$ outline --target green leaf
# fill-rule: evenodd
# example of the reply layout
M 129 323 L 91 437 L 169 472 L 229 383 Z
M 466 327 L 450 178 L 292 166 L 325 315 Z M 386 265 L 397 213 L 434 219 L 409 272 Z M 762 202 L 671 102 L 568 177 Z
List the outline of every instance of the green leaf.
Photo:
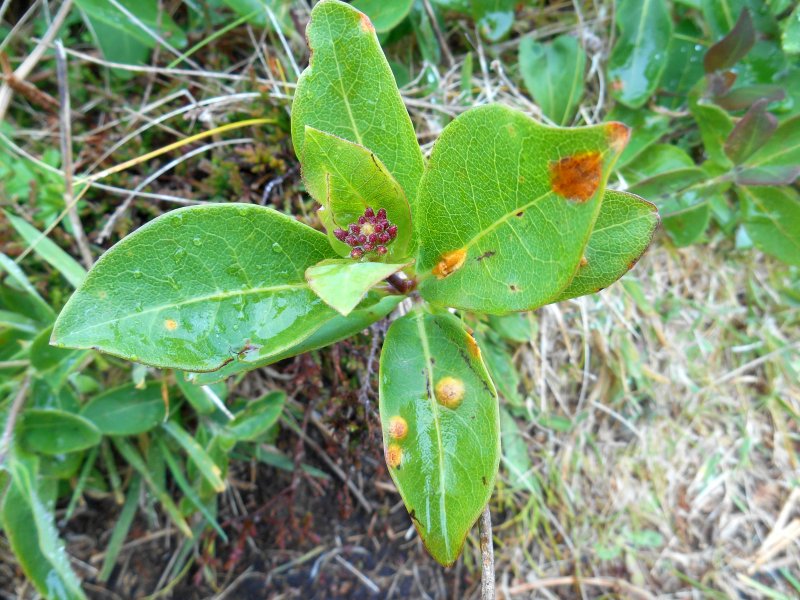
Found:
M 620 31 L 620 35 L 612 51 L 608 65 L 608 75 L 613 96 L 621 102 L 633 108 L 638 108 L 645 104 L 656 89 L 667 63 L 667 50 L 672 34 L 672 20 L 665 0 L 619 0 L 616 4 L 616 22 Z
M 704 75 L 703 58 L 707 48 L 699 42 L 703 37 L 702 31 L 689 19 L 684 19 L 677 23 L 669 46 L 667 63 L 659 85 L 661 97 L 659 103 L 673 109 L 679 108 L 686 103 L 686 96 L 690 91 Z M 633 143 L 636 136 L 635 124 L 620 118 L 634 128 Z
M 710 208 L 708 202 L 695 203 L 687 202 L 680 197 L 662 207 L 662 225 L 677 247 L 683 247 L 693 244 L 706 231 L 710 218 Z
M 515 420 L 508 410 L 502 409 L 500 413 L 500 419 L 502 446 L 502 463 L 508 473 L 509 484 L 512 490 L 524 489 L 532 494 L 540 494 L 541 490 L 536 479 L 526 440 L 523 436 Z
M 627 182 L 634 185 L 655 176 L 668 172 L 695 167 L 695 162 L 682 148 L 669 144 L 654 144 L 641 153 L 638 158 L 621 170 L 624 177 Z
M 706 22 L 710 28 L 714 37 L 719 39 L 732 30 L 738 17 L 741 13 L 746 4 L 747 0 L 701 0 L 701 9 Z
M 179 209 L 159 217 L 122 240 L 102 256 L 59 315 L 51 343 L 63 347 L 93 348 L 131 360 L 161 367 L 201 371 L 215 370 L 238 356 L 241 361 L 252 362 L 298 344 L 332 316 L 333 311 L 316 296 L 305 281 L 304 269 L 334 255 L 324 235 L 270 208 L 239 204 L 210 204 Z
M 644 108 L 638 109 L 631 109 L 622 104 L 617 104 L 607 116 L 606 122 L 618 121 L 626 124 L 631 130 L 630 141 L 623 151 L 616 166 L 622 167 L 636 159 L 641 153 L 659 140 L 670 128 L 670 119 L 664 115 Z
M 756 31 L 748 9 L 743 8 L 735 25 L 720 41 L 710 47 L 704 58 L 704 68 L 707 73 L 729 69 L 738 63 L 749 51 L 754 46 Z
M 396 320 L 389 329 L 383 347 L 380 364 L 380 410 L 386 458 L 390 474 L 427 549 L 436 560 L 446 566 L 453 564 L 459 555 L 467 534 L 490 498 L 499 464 L 499 412 L 496 392 L 483 363 L 476 342 L 450 314 L 431 315 L 417 310 Z
M 32 249 L 37 255 L 63 275 L 73 287 L 79 287 L 86 276 L 86 271 L 79 263 L 48 238 L 43 236 L 38 230 L 23 219 L 15 216 L 8 212 L 3 212 L 14 228 L 29 246 L 35 244 Z
M 705 152 L 709 159 L 726 168 L 732 167 L 732 163 L 724 151 L 724 145 L 734 126 L 732 119 L 724 110 L 715 105 L 702 102 L 690 102 L 690 110 L 698 126 L 704 146 Z
M 303 176 L 309 193 L 321 204 L 320 217 L 328 232 L 329 239 L 335 250 L 342 256 L 350 256 L 350 247 L 338 240 L 333 233 L 337 227 L 347 230 L 349 224 L 356 223 L 367 207 L 372 207 L 376 213 L 381 207 L 386 210 L 388 220 L 398 227 L 397 237 L 387 245 L 386 260 L 399 260 L 408 257 L 412 231 L 410 207 L 403 190 L 386 168 L 370 150 L 341 138 L 306 126 L 303 166 Z
M 330 306 L 342 315 L 346 316 L 351 313 L 370 289 L 391 275 L 404 268 L 408 264 L 390 264 L 374 262 L 356 262 L 351 259 L 335 259 L 322 261 L 306 270 L 306 278 L 312 290 Z
M 277 421 L 284 407 L 287 395 L 281 391 L 272 391 L 256 400 L 250 401 L 242 412 L 238 413 L 234 419 L 227 424 L 226 428 L 237 441 L 254 441 L 269 430 Z
M 39 326 L 37 322 L 29 318 L 14 312 L 4 310 L 0 310 L 0 328 L 11 329 L 25 333 L 34 334 L 39 331 Z
M 104 582 L 108 580 L 112 573 L 117 558 L 136 514 L 140 498 L 141 485 L 142 479 L 140 475 L 134 474 L 129 485 L 125 502 L 115 524 L 105 552 L 105 556 L 99 577 L 99 581 Z
M 207 373 L 191 373 L 193 384 L 202 385 L 219 381 L 227 377 L 271 364 L 290 357 L 321 348 L 350 337 L 367 328 L 374 323 L 385 317 L 397 307 L 404 297 L 398 295 L 379 298 L 368 294 L 367 299 L 357 308 L 346 317 L 334 313 L 332 317 L 302 342 L 291 348 L 264 358 L 261 362 L 247 363 L 236 361 L 230 363 L 218 371 Z
M 91 422 L 80 416 L 56 409 L 28 409 L 23 413 L 17 426 L 17 438 L 22 447 L 30 452 L 52 455 L 64 454 L 89 448 L 99 443 L 101 439 L 101 432 Z
M 30 302 L 32 305 L 32 315 L 37 316 L 42 322 L 49 323 L 55 319 L 55 313 L 49 305 L 39 294 L 36 289 L 30 282 L 24 273 L 14 261 L 5 254 L 0 253 L 0 270 L 8 273 L 9 279 L 26 294 L 30 297 Z
M 382 0 L 353 0 L 352 5 L 359 10 L 367 14 L 373 24 L 376 31 L 380 33 L 387 32 L 397 26 L 409 13 L 415 0 L 394 0 L 390 1 Z
M 415 214 L 415 231 L 419 241 L 418 272 L 425 276 L 420 285 L 421 296 L 432 303 L 488 313 L 530 310 L 554 300 L 571 279 L 581 258 L 599 210 L 606 179 L 627 139 L 628 129 L 618 122 L 578 129 L 547 128 L 521 113 L 497 104 L 469 110 L 450 123 L 437 141 L 420 188 L 419 209 Z
M 744 218 L 744 225 L 748 235 L 760 250 L 787 263 L 800 266 L 800 193 L 789 187 L 739 187 L 738 191 L 746 206 Z
M 506 344 L 487 332 L 482 335 L 476 332 L 476 338 L 479 342 L 484 362 L 492 380 L 496 385 L 499 394 L 510 406 L 522 406 L 524 401 L 519 392 L 520 378 Z
M 97 428 L 105 435 L 134 435 L 150 431 L 164 421 L 166 417 L 166 407 L 162 392 L 162 385 L 158 382 L 150 382 L 142 390 L 131 384 L 115 388 L 97 396 L 90 400 L 81 410 L 81 416 L 94 423 Z
M 225 490 L 225 484 L 221 477 L 221 470 L 214 461 L 198 442 L 187 432 L 174 421 L 169 421 L 162 424 L 162 427 L 186 452 L 207 482 L 219 493 Z
M 298 81 L 292 108 L 292 138 L 297 156 L 303 161 L 305 128 L 309 125 L 363 146 L 375 154 L 399 183 L 413 208 L 423 168 L 423 158 L 409 117 L 392 74 L 369 19 L 353 7 L 334 0 L 323 0 L 314 7 L 306 34 L 312 53 L 311 62 Z
M 800 5 L 797 5 L 789 17 L 784 21 L 782 37 L 782 46 L 785 53 L 790 54 L 800 54 Z
M 800 174 L 800 114 L 782 123 L 768 141 L 757 151 L 745 161 L 742 171 L 737 174 L 737 181 L 742 184 L 757 185 L 791 184 Z
M 56 600 L 81 600 L 86 598 L 81 588 L 80 582 L 71 567 L 53 520 L 53 511 L 46 506 L 36 490 L 37 473 L 21 461 L 11 458 L 7 465 L 12 475 L 10 484 L 4 497 L 1 511 L 3 531 L 26 576 L 43 597 Z
M 510 31 L 514 21 L 516 4 L 519 4 L 518 0 L 470 0 L 470 4 L 472 9 L 472 14 L 483 36 L 490 41 L 494 42 L 498 41 Z
M 747 112 L 734 127 L 724 145 L 724 150 L 734 164 L 740 164 L 766 143 L 773 134 L 778 126 L 777 119 L 766 110 L 768 102 L 763 99 L 753 104 Z
M 562 291 L 559 300 L 563 300 L 597 292 L 609 286 L 630 270 L 646 250 L 652 239 L 659 222 L 658 211 L 654 205 L 633 194 L 618 191 L 606 190 L 601 209 L 584 254 L 584 258 L 574 278 L 567 288 Z
M 192 406 L 195 411 L 201 414 L 211 414 L 217 410 L 217 405 L 209 394 L 216 394 L 220 399 L 224 399 L 228 388 L 224 385 L 216 385 L 211 388 L 205 389 L 205 386 L 195 385 L 189 379 L 198 374 L 187 372 L 176 373 L 176 382 L 184 396 Z M 239 363 L 233 362 L 222 369 L 224 370 Z M 214 376 L 222 371 L 215 371 Z
M 546 116 L 559 125 L 566 125 L 571 122 L 584 94 L 584 79 L 586 56 L 577 39 L 572 36 L 563 35 L 556 38 L 552 43 L 544 44 L 536 42 L 530 37 L 523 38 L 519 48 L 519 66 L 525 85 Z

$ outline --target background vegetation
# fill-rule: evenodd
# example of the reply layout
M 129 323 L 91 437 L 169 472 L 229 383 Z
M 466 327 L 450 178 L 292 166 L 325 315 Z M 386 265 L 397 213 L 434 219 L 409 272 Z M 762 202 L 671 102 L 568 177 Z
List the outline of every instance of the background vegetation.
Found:
M 376 360 L 385 322 L 356 338 L 220 383 L 187 381 L 182 373 L 159 371 L 96 353 L 49 348 L 51 322 L 94 259 L 128 232 L 177 205 L 216 202 L 266 203 L 319 227 L 314 206 L 304 192 L 290 140 L 288 106 L 308 53 L 303 34 L 311 4 L 300 0 L 40 0 L 29 4 L 6 0 L 0 4 L 0 205 L 0 409 L 3 413 L 0 593 L 5 597 L 254 597 L 470 597 L 479 579 L 477 534 L 453 569 L 441 569 L 424 552 L 384 467 L 376 403 Z M 621 282 L 598 294 L 518 315 L 473 322 L 502 396 L 503 461 L 492 505 L 499 592 L 508 597 L 796 597 L 800 592 L 800 518 L 797 453 L 800 418 L 800 204 L 796 182 L 800 169 L 800 9 L 784 0 L 515 1 L 509 0 L 354 1 L 371 15 L 425 150 L 451 119 L 471 106 L 500 101 L 555 125 L 581 125 L 616 119 L 633 126 L 633 138 L 609 184 L 657 202 L 664 224 L 648 254 Z

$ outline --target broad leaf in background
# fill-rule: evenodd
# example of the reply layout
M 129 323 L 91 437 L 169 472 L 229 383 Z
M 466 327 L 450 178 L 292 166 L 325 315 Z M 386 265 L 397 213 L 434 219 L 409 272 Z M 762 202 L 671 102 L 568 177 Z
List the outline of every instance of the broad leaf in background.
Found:
M 529 454 L 528 444 L 511 413 L 506 409 L 501 409 L 500 418 L 502 446 L 502 463 L 508 474 L 508 483 L 513 490 L 522 489 L 537 495 L 541 493 L 541 489 L 538 483 Z
M 737 181 L 742 184 L 753 185 L 769 185 L 792 184 L 800 174 L 800 114 L 782 123 L 764 145 L 745 161 L 741 171 L 737 173 Z
M 158 382 L 150 382 L 142 390 L 131 384 L 115 388 L 92 398 L 81 410 L 81 416 L 90 421 L 105 435 L 136 435 L 153 429 L 165 420 L 167 413 L 167 407 L 162 394 L 162 385 Z
M 253 205 L 227 204 L 189 207 L 165 214 L 128 236 L 103 255 L 61 312 L 54 328 L 52 342 L 57 346 L 98 349 L 127 359 L 161 367 L 201 371 L 216 370 L 239 355 L 240 360 L 255 361 L 298 344 L 331 317 L 332 310 L 314 294 L 305 280 L 305 269 L 334 254 L 324 235 L 272 209 Z
M 782 46 L 784 51 L 788 54 L 800 54 L 800 3 L 795 8 L 792 13 L 784 23 L 784 29 L 782 35 Z
M 357 144 L 307 126 L 305 136 L 305 148 L 302 164 L 303 176 L 308 192 L 321 204 L 320 217 L 327 230 L 332 246 L 343 256 L 349 256 L 351 248 L 335 237 L 333 232 L 337 227 L 347 230 L 348 224 L 355 223 L 368 206 L 376 212 L 381 208 L 386 210 L 388 220 L 397 226 L 397 237 L 386 246 L 388 251 L 385 257 L 373 257 L 389 260 L 400 259 L 408 257 L 412 236 L 411 213 L 409 204 L 403 189 L 376 156 L 369 150 Z
M 408 264 L 392 264 L 373 262 L 356 262 L 351 259 L 333 259 L 323 261 L 311 267 L 306 270 L 306 278 L 312 290 L 330 306 L 342 315 L 346 316 L 351 313 L 370 289 L 391 275 L 404 268 Z
M 435 145 L 421 186 L 414 226 L 419 243 L 418 272 L 427 277 L 420 283 L 421 296 L 432 303 L 488 313 L 499 313 L 532 309 L 552 301 L 571 279 L 581 259 L 599 209 L 607 176 L 628 139 L 628 128 L 618 123 L 575 129 L 546 128 L 520 112 L 498 105 L 489 105 L 466 112 L 447 126 Z
M 691 101 L 689 107 L 692 114 L 698 126 L 707 157 L 724 168 L 729 168 L 733 165 L 724 150 L 724 145 L 734 126 L 733 121 L 726 111 L 718 106 L 702 101 Z
M 491 496 L 500 458 L 499 419 L 497 395 L 483 363 L 477 344 L 456 318 L 448 314 L 428 314 L 420 310 L 408 314 L 393 322 L 384 341 L 380 364 L 380 412 L 386 458 L 390 474 L 400 493 L 425 546 L 436 560 L 446 566 L 453 564 L 459 555 L 466 536 Z
M 666 66 L 661 78 L 659 89 L 659 103 L 673 109 L 678 108 L 686 104 L 686 96 L 704 75 L 703 60 L 707 48 L 698 42 L 703 39 L 703 33 L 695 23 L 687 18 L 676 24 L 668 49 L 668 57 Z M 621 120 L 633 128 L 632 146 L 635 142 L 637 131 L 635 124 L 615 116 L 615 120 Z
M 750 50 L 755 42 L 756 36 L 755 28 L 749 12 L 745 7 L 741 12 L 735 26 L 720 40 L 708 49 L 704 59 L 704 68 L 707 73 L 729 69 L 741 60 Z
M 323 0 L 314 7 L 306 35 L 312 52 L 311 62 L 298 81 L 292 107 L 292 138 L 297 156 L 304 161 L 305 134 L 306 126 L 311 126 L 365 147 L 376 155 L 402 187 L 410 204 L 413 208 L 423 168 L 423 157 L 410 119 L 398 90 L 393 76 L 368 17 L 354 8 L 336 0 Z
M 515 7 L 519 4 L 519 0 L 470 0 L 471 10 L 472 14 L 481 32 L 486 39 L 493 42 L 498 41 L 510 31 L 514 23 L 515 11 Z
M 64 600 L 85 600 L 86 597 L 81 588 L 80 582 L 72 569 L 53 520 L 54 507 L 46 505 L 36 488 L 39 477 L 36 459 L 19 460 L 12 458 L 8 462 L 11 479 L 0 510 L 3 529 L 17 560 L 28 578 L 42 596 L 49 599 Z
M 610 190 L 606 190 L 601 209 L 577 272 L 570 284 L 560 293 L 559 301 L 596 292 L 609 286 L 630 270 L 646 250 L 652 239 L 659 222 L 658 211 L 654 205 L 633 194 Z
M 577 39 L 572 36 L 563 35 L 546 44 L 538 43 L 529 37 L 523 39 L 519 47 L 519 65 L 526 87 L 546 116 L 558 125 L 568 125 L 573 119 L 584 93 L 584 79 L 586 56 Z
M 287 395 L 282 391 L 272 391 L 258 399 L 249 401 L 245 409 L 236 415 L 226 426 L 227 431 L 238 441 L 252 441 L 256 440 L 274 426 L 283 410 Z
M 789 187 L 739 187 L 739 195 L 745 205 L 744 224 L 747 233 L 753 242 L 760 250 L 789 264 L 800 266 L 800 193 Z
M 287 358 L 324 347 L 354 335 L 390 314 L 405 297 L 398 295 L 381 297 L 370 292 L 362 303 L 346 317 L 332 311 L 331 317 L 302 342 L 286 350 L 271 355 L 253 363 L 234 361 L 217 371 L 206 373 L 195 373 L 187 374 L 194 385 L 203 385 L 220 381 L 230 376 L 268 365 Z
M 769 140 L 775 131 L 778 125 L 777 119 L 767 111 L 768 100 L 762 99 L 754 103 L 744 116 L 737 123 L 729 135 L 724 146 L 724 151 L 736 166 L 742 163 Z
M 638 108 L 645 104 L 656 89 L 667 63 L 667 51 L 672 34 L 672 19 L 665 0 L 619 0 L 616 4 L 616 22 L 620 30 L 620 34 L 609 59 L 608 72 L 612 95 L 621 102 L 633 108 Z
M 43 237 L 37 229 L 21 218 L 4 211 L 6 217 L 28 246 L 34 245 L 32 250 L 41 258 L 64 276 L 73 287 L 79 287 L 86 275 L 85 269 L 73 258 L 47 237 Z
M 103 55 L 108 61 L 126 64 L 143 64 L 146 60 L 150 49 L 154 48 L 158 42 L 152 33 L 166 40 L 175 48 L 185 47 L 187 40 L 185 33 L 172 19 L 167 11 L 160 9 L 160 3 L 156 0 L 116 0 L 119 4 L 142 24 L 137 23 L 117 7 L 107 0 L 76 0 L 76 4 L 85 14 L 96 37 Z
M 357 9 L 365 13 L 370 19 L 378 33 L 383 33 L 389 31 L 398 25 L 401 21 L 407 17 L 414 3 L 414 0 L 353 0 L 352 5 Z
M 93 423 L 78 415 L 57 409 L 27 409 L 21 416 L 16 428 L 16 435 L 19 443 L 26 451 L 50 455 L 57 455 L 86 449 L 98 444 L 102 437 L 101 433 Z
M 710 28 L 715 39 L 719 39 L 732 30 L 736 23 L 737 19 L 746 5 L 748 0 L 699 0 L 699 4 L 706 22 Z
M 8 274 L 9 279 L 25 294 L 25 308 L 29 308 L 30 316 L 39 320 L 43 323 L 51 323 L 55 320 L 56 316 L 54 311 L 40 295 L 14 260 L 0 252 L 0 273 L 4 272 Z

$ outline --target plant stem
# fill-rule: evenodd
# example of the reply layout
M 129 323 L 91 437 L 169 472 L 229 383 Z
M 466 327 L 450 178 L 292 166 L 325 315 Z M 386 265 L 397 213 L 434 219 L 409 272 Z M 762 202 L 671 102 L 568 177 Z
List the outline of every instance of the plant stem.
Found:
M 480 545 L 482 560 L 481 591 L 481 600 L 495 600 L 495 574 L 491 516 L 488 502 L 485 508 L 479 519 Z

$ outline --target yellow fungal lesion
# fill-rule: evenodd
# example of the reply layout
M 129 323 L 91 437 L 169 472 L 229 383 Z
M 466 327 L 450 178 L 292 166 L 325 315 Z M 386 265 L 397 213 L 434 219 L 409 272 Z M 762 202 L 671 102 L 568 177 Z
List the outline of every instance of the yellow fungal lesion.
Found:
M 396 414 L 395 416 L 391 417 L 388 424 L 388 433 L 390 437 L 396 440 L 402 440 L 408 435 L 408 423 L 404 418 Z
M 166 319 L 164 322 L 164 327 L 169 331 L 173 331 L 177 329 L 178 325 L 178 323 L 173 319 Z
M 584 267 L 588 265 L 589 262 L 587 257 L 585 255 L 581 257 L 580 263 L 580 267 Z
M 465 392 L 465 387 L 463 381 L 459 379 L 450 376 L 446 376 L 439 380 L 435 387 L 435 396 L 437 401 L 442 405 L 448 408 L 453 409 L 457 408 L 463 400 Z
M 398 468 L 402 462 L 403 454 L 403 450 L 397 443 L 392 443 L 387 446 L 386 451 L 386 459 L 387 465 L 391 468 Z
M 443 279 L 459 269 L 463 266 L 466 260 L 467 251 L 466 248 L 462 248 L 443 254 L 438 262 L 431 272 L 439 279 Z

